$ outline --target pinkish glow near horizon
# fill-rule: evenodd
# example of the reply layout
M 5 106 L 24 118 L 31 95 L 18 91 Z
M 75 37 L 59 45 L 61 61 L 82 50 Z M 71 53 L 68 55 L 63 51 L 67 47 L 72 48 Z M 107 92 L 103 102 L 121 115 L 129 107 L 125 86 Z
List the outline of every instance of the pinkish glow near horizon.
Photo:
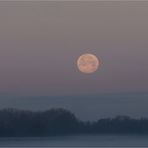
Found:
M 0 1 L 0 49 L 0 94 L 31 95 L 70 95 L 93 94 L 109 92 L 148 92 L 148 69 L 147 65 L 148 61 L 148 18 L 148 2 L 98 2 L 26 2 L 9 2 Z M 94 54 L 103 61 L 101 68 L 91 75 L 85 75 L 79 72 L 75 63 L 75 62 L 79 56 L 88 52 Z

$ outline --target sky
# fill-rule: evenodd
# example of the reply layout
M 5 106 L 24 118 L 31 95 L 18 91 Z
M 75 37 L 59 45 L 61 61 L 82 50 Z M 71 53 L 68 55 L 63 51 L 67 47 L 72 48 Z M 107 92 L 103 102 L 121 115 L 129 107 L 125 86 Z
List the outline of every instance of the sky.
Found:
M 147 65 L 148 61 L 148 18 L 148 2 L 134 2 L 112 1 L 76 2 L 52 2 L 48 1 L 44 2 L 23 2 L 0 1 L 0 89 L 0 103 L 1 108 L 10 106 L 30 108 L 42 109 L 47 105 L 47 102 L 40 96 L 47 96 L 49 105 L 64 107 L 69 103 L 68 108 L 75 112 L 82 118 L 92 118 L 92 114 L 97 113 L 93 119 L 97 117 L 98 112 L 104 112 L 100 116 L 107 116 L 123 113 L 135 116 L 140 116 L 148 114 L 148 110 L 145 110 L 144 106 L 148 102 L 146 93 L 148 92 L 148 69 Z M 94 54 L 100 59 L 101 63 L 98 71 L 92 74 L 85 74 L 80 72 L 77 67 L 76 62 L 79 56 L 85 53 L 90 53 Z M 130 109 L 126 110 L 126 106 L 118 100 L 119 96 L 124 100 L 128 97 L 129 92 L 132 99 L 136 96 L 140 110 L 133 110 L 134 99 L 130 105 L 130 99 L 128 103 Z M 106 98 L 103 104 L 104 108 L 100 109 L 100 102 L 95 102 L 92 96 L 96 96 L 95 100 L 100 101 L 100 94 L 106 94 Z M 82 96 L 87 99 L 90 103 L 85 103 L 81 100 Z M 81 104 L 77 112 L 77 107 L 69 104 Z M 95 104 L 96 111 L 90 111 L 88 108 L 92 109 Z M 46 103 L 41 108 L 39 105 L 42 101 Z M 112 96 L 108 94 L 116 94 L 114 100 Z M 9 97 L 11 104 L 6 101 Z M 63 101 L 60 104 L 55 100 Z M 34 100 L 30 105 L 29 100 Z M 69 96 L 74 99 L 68 100 Z M 115 109 L 116 105 L 120 107 Z M 16 105 L 19 101 L 21 104 Z M 108 108 L 105 104 L 109 104 Z M 83 106 L 86 109 L 82 110 Z M 86 117 L 87 113 L 90 114 Z

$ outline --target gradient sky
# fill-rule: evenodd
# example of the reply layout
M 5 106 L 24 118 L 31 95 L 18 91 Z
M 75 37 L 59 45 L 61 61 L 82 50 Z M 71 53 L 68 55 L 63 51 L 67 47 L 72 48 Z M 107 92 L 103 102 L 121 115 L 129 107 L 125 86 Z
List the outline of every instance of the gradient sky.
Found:
M 0 94 L 4 95 L 25 96 L 42 96 L 91 95 L 96 95 L 100 93 L 125 93 L 129 92 L 136 93 L 148 92 L 148 16 L 148 2 L 93 2 L 25 2 L 1 2 L 0 3 L 0 87 Z M 101 65 L 99 69 L 96 73 L 88 75 L 79 72 L 76 66 L 76 60 L 82 53 L 93 53 L 101 59 Z

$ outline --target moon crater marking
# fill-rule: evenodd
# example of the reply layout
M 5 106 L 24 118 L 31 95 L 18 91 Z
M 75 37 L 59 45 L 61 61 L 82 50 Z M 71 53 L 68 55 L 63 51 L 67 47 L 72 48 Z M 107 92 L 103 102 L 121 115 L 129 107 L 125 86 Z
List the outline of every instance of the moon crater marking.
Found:
M 88 54 L 84 54 L 79 57 L 77 61 L 77 66 L 80 71 L 84 73 L 89 73 L 87 74 L 91 73 L 94 73 L 98 68 L 100 64 L 99 60 L 98 59 L 95 55 L 87 53 Z

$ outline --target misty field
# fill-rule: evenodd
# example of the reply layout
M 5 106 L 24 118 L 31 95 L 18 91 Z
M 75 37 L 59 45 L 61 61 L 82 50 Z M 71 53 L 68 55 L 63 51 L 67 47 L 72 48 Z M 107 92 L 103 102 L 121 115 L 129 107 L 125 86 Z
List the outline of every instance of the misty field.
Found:
M 34 138 L 0 138 L 0 147 L 2 146 L 7 147 L 5 146 L 21 147 L 27 146 L 26 147 L 34 146 L 41 147 L 45 146 L 56 147 L 97 147 L 139 147 L 137 146 L 142 147 L 148 146 L 148 136 L 144 136 L 132 135 L 133 136 L 125 135 L 81 135 L 77 136 L 61 136 L 41 138 L 42 137 Z

